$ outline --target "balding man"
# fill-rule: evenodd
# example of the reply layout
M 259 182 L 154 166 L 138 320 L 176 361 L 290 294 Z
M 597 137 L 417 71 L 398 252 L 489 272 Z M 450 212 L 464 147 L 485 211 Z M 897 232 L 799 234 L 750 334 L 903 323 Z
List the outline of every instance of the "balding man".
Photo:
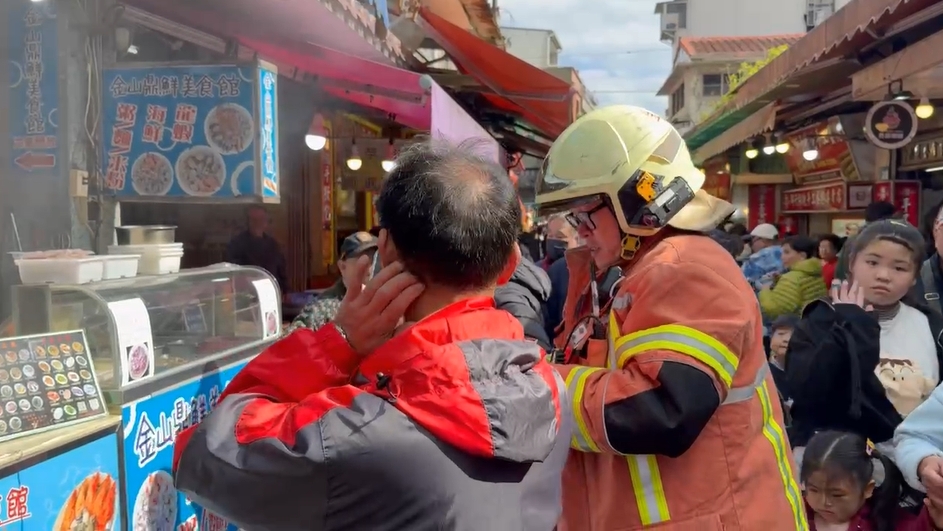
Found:
M 551 531 L 561 513 L 561 472 L 567 456 L 570 433 L 564 386 L 536 344 L 526 340 L 520 324 L 511 315 L 494 307 L 494 287 L 508 280 L 521 257 L 517 244 L 521 214 L 515 191 L 502 167 L 465 149 L 429 143 L 415 146 L 399 156 L 394 171 L 385 179 L 378 203 L 381 228 L 376 248 L 384 268 L 364 286 L 371 264 L 364 256 L 357 264 L 359 280 L 350 283 L 334 322 L 315 331 L 300 329 L 259 355 L 232 381 L 211 414 L 198 425 L 181 433 L 175 443 L 175 486 L 189 498 L 242 528 L 286 531 L 354 530 Z

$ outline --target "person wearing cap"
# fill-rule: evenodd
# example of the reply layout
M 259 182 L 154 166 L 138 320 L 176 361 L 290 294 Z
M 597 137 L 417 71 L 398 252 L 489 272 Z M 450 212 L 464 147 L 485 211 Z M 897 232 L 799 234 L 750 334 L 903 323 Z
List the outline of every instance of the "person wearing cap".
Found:
M 744 276 L 756 292 L 764 288 L 771 287 L 775 279 L 785 271 L 782 259 L 782 247 L 778 244 L 779 234 L 778 230 L 774 225 L 767 223 L 757 225 L 748 235 L 742 238 L 749 243 L 753 252 L 750 256 L 746 258 L 741 268 Z
M 295 318 L 289 327 L 287 333 L 303 327 L 315 330 L 332 321 L 338 310 L 354 274 L 354 265 L 361 256 L 368 255 L 372 258 L 377 248 L 377 238 L 368 232 L 361 231 L 351 234 L 342 241 L 337 267 L 341 276 L 332 286 L 323 292 L 313 301 L 304 307 L 300 314 Z

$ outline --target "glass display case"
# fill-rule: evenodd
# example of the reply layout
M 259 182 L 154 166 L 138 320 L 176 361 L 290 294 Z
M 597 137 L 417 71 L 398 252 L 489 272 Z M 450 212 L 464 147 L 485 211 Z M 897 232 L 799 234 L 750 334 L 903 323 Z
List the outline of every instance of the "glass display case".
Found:
M 246 360 L 257 354 L 281 333 L 281 310 L 275 282 L 270 274 L 259 268 L 221 264 L 204 268 L 185 270 L 175 274 L 146 276 L 76 285 L 25 285 L 15 287 L 13 295 L 13 321 L 15 336 L 84 330 L 95 371 L 107 402 L 113 406 L 129 403 Z

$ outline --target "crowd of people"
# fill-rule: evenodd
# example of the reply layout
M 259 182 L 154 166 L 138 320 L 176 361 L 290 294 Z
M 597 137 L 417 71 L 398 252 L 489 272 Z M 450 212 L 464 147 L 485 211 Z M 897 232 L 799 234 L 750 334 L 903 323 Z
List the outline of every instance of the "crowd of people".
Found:
M 868 208 L 868 222 L 855 238 L 781 236 L 774 225 L 746 228 L 726 223 L 735 208 L 701 190 L 704 180 L 674 127 L 644 109 L 616 105 L 582 116 L 553 143 L 537 185 L 538 214 L 546 221 L 541 249 L 521 237 L 521 205 L 506 170 L 468 147 L 421 141 L 400 154 L 377 200 L 380 229 L 348 236 L 339 253 L 340 280 L 304 310 L 287 334 L 248 364 L 226 389 L 212 414 L 177 436 L 174 454 L 175 485 L 192 500 L 246 530 L 366 530 L 547 531 L 702 530 L 929 531 L 943 529 L 943 402 L 939 254 L 926 258 L 923 235 L 879 203 Z M 943 215 L 932 232 L 943 249 Z

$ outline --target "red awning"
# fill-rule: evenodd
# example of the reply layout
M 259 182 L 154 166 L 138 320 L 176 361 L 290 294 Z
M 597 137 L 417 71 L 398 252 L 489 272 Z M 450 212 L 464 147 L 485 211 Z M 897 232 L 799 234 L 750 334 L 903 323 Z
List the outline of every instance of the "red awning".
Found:
M 172 9 L 165 5 L 165 10 L 156 10 L 158 16 L 172 16 L 176 20 L 185 20 L 187 25 L 218 37 L 232 39 L 255 52 L 262 58 L 277 65 L 281 75 L 291 77 L 291 72 L 285 69 L 297 69 L 317 78 L 324 91 L 342 99 L 386 113 L 396 115 L 395 121 L 412 128 L 428 130 L 431 122 L 431 105 L 429 96 L 420 87 L 418 74 L 358 57 L 312 43 L 301 43 L 282 36 L 275 36 L 239 18 L 222 16 L 201 6 L 174 4 Z M 147 4 L 149 9 L 151 0 L 135 0 L 135 4 Z
M 421 8 L 416 21 L 447 53 L 460 70 L 472 76 L 490 92 L 483 95 L 497 107 L 518 115 L 553 138 L 559 135 L 571 121 L 571 102 L 573 89 L 570 84 L 478 38 L 469 32 L 447 21 L 425 8 Z
M 420 74 L 361 59 L 330 49 L 311 44 L 293 45 L 292 49 L 245 37 L 237 37 L 240 43 L 257 52 L 261 58 L 280 64 L 288 64 L 307 73 L 321 78 L 320 83 L 325 91 L 335 96 L 363 106 L 394 114 L 396 122 L 419 130 L 429 130 L 431 121 L 431 98 L 419 85 Z

